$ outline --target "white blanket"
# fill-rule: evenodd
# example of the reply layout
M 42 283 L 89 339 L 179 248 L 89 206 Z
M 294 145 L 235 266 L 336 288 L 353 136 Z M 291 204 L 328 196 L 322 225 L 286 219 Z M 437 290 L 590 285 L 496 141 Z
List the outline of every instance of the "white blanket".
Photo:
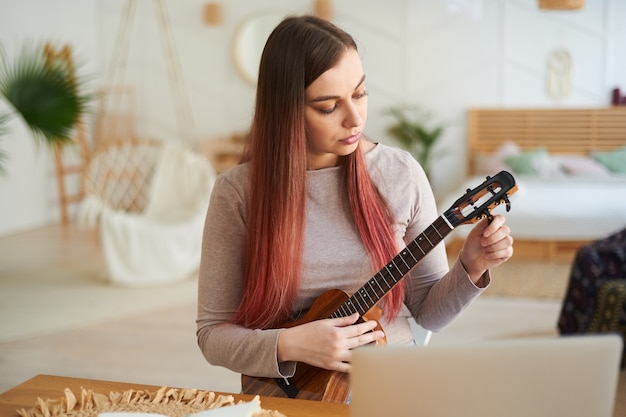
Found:
M 622 176 L 603 178 L 591 178 L 573 177 L 553 179 L 546 179 L 535 177 L 516 176 L 518 191 L 510 197 L 511 209 L 507 214 L 503 206 L 498 206 L 492 213 L 506 213 L 508 225 L 514 238 L 529 240 L 596 240 L 618 231 L 626 227 L 626 177 Z M 477 176 L 466 180 L 456 189 L 439 202 L 439 208 L 441 213 L 450 208 L 454 201 L 463 195 L 466 189 L 477 187 L 486 177 Z M 445 240 L 466 237 L 472 226 L 460 225 Z
M 216 173 L 205 158 L 179 145 L 171 144 L 164 147 L 151 183 L 147 206 L 141 215 L 111 209 L 106 203 L 96 196 L 88 196 L 81 205 L 78 221 L 84 226 L 92 225 L 99 221 L 101 240 L 110 280 L 115 283 L 133 286 L 163 284 L 189 278 L 199 268 L 204 220 Z

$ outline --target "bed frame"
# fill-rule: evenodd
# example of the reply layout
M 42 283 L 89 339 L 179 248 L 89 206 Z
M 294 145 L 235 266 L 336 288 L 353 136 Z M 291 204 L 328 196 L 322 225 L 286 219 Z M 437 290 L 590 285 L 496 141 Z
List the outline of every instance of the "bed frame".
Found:
M 494 153 L 506 140 L 514 141 L 523 151 L 542 146 L 550 153 L 557 154 L 587 155 L 592 151 L 608 151 L 626 145 L 626 105 L 613 107 L 582 109 L 469 109 L 467 116 L 467 176 L 475 175 L 475 160 L 477 155 Z M 572 260 L 577 250 L 589 241 L 547 241 L 515 240 L 515 258 L 521 258 L 543 260 Z M 448 243 L 448 252 L 454 253 L 459 251 L 463 242 L 453 241 Z

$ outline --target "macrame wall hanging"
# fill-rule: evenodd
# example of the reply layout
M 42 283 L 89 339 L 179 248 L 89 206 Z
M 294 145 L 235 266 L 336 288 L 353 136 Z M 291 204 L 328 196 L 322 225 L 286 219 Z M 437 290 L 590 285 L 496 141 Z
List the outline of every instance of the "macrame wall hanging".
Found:
M 572 78 L 573 64 L 571 55 L 567 49 L 563 48 L 557 48 L 550 55 L 547 62 L 546 88 L 548 96 L 557 101 L 561 101 L 570 97 L 572 92 Z

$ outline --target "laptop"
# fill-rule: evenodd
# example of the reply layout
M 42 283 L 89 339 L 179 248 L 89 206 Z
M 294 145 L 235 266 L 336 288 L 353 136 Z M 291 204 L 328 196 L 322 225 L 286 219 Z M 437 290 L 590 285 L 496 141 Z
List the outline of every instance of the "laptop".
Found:
M 420 347 L 408 346 L 364 347 L 353 351 L 351 381 L 352 392 L 350 408 L 352 417 L 408 416 L 415 417 L 612 417 L 615 400 L 623 341 L 618 335 L 585 335 L 577 336 L 545 337 L 476 342 L 464 344 Z

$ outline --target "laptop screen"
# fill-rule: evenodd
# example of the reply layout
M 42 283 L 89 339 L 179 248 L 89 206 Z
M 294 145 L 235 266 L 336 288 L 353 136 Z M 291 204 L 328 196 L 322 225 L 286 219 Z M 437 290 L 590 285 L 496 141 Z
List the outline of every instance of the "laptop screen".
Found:
M 592 335 L 499 340 L 442 346 L 430 345 L 426 347 L 402 346 L 364 347 L 353 352 L 351 380 L 352 395 L 350 408 L 352 417 L 395 416 L 456 417 L 612 417 L 622 350 L 622 339 L 616 335 Z

